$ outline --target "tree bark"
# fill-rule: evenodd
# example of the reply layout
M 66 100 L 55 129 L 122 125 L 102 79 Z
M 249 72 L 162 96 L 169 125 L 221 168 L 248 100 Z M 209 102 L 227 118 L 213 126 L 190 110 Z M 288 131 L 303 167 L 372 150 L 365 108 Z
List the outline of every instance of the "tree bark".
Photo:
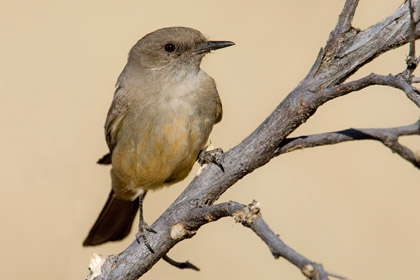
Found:
M 408 43 L 414 44 L 414 40 L 419 37 L 420 27 L 417 23 L 420 0 L 412 0 L 413 12 L 410 17 L 409 0 L 386 19 L 364 30 L 355 29 L 351 24 L 358 2 L 357 0 L 347 0 L 335 28 L 331 33 L 325 47 L 320 52 L 312 68 L 304 79 L 250 135 L 235 147 L 225 153 L 222 163 L 225 171 L 214 165 L 210 165 L 204 169 L 201 175 L 197 176 L 169 208 L 151 226 L 157 233 L 148 233 L 147 237 L 155 253 L 151 253 L 146 247 L 135 240 L 119 256 L 110 256 L 100 265 L 98 275 L 92 279 L 137 279 L 145 273 L 177 243 L 193 236 L 202 225 L 226 216 L 234 216 L 243 224 L 254 230 L 267 244 L 275 257 L 283 257 L 298 267 L 310 279 L 328 279 L 328 274 L 320 265 L 307 259 L 283 243 L 269 228 L 262 219 L 258 206 L 245 206 L 234 202 L 212 205 L 226 190 L 246 175 L 267 163 L 274 157 L 297 148 L 330 144 L 359 139 L 371 139 L 380 141 L 420 168 L 419 157 L 407 148 L 398 144 L 397 140 L 400 135 L 419 134 L 419 123 L 412 125 L 408 132 L 398 128 L 385 130 L 350 130 L 320 135 L 286 139 L 287 136 L 314 114 L 318 107 L 333 99 L 373 85 L 382 85 L 394 87 L 403 91 L 410 100 L 420 107 L 420 98 L 418 90 L 411 85 L 411 74 L 417 65 L 414 50 L 409 51 L 412 59 L 403 72 L 394 76 L 384 76 L 373 74 L 359 80 L 343 84 L 356 71 L 383 53 Z

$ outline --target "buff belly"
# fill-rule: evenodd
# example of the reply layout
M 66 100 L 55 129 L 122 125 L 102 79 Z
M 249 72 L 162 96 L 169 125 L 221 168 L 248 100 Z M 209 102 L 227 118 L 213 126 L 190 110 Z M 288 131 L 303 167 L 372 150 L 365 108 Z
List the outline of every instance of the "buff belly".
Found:
M 190 114 L 180 114 L 179 111 L 175 118 L 156 118 L 159 120 L 167 120 L 164 122 L 152 121 L 148 124 L 144 124 L 136 130 L 126 131 L 124 141 L 119 141 L 113 152 L 112 159 L 113 168 L 111 172 L 113 187 L 116 196 L 125 199 L 135 199 L 142 190 L 149 190 L 156 189 L 170 183 L 174 183 L 183 179 L 188 175 L 200 151 L 206 143 L 211 129 L 208 129 L 207 121 L 199 118 L 192 118 Z

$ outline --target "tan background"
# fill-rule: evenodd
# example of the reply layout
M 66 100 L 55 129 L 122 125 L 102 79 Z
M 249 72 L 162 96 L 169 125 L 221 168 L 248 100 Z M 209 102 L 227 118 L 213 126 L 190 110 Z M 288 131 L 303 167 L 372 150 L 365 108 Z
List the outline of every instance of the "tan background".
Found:
M 203 68 L 216 79 L 224 107 L 224 120 L 214 128 L 211 138 L 214 144 L 227 150 L 247 136 L 304 77 L 335 24 L 344 1 L 331 0 L 307 1 L 225 1 L 217 0 L 139 1 L 58 1 L 0 0 L 0 109 L 1 131 L 0 266 L 2 279 L 85 279 L 90 253 L 110 254 L 122 251 L 133 238 L 95 248 L 82 248 L 81 243 L 104 203 L 110 187 L 109 168 L 96 165 L 95 161 L 107 151 L 102 128 L 112 96 L 115 81 L 125 63 L 129 48 L 143 35 L 158 28 L 177 25 L 197 28 L 211 39 L 232 40 L 238 45 L 205 57 Z M 260 201 L 265 219 L 284 241 L 309 258 L 323 263 L 327 269 L 355 279 L 413 279 L 420 258 L 419 183 L 420 172 L 380 144 L 371 142 L 358 142 L 294 152 L 275 159 L 236 184 L 221 199 L 248 203 L 254 198 Z M 251 232 L 229 218 L 203 227 L 194 238 L 181 243 L 169 253 L 178 260 L 190 260 L 201 268 L 202 272 L 180 271 L 160 261 L 143 279 L 276 279 L 304 279 L 299 271 L 284 260 L 274 260 L 265 245 Z M 356 127 L 385 127 L 409 124 L 417 120 L 420 112 L 401 92 L 377 86 L 328 103 L 293 135 L 306 134 Z M 355 19 L 355 26 L 365 28 L 394 11 L 403 1 L 361 0 Z M 187 185 L 191 177 L 178 185 L 149 194 L 145 203 L 146 220 L 152 223 Z M 407 46 L 381 56 L 355 76 L 375 71 L 381 74 L 396 73 L 403 69 Z M 419 136 L 403 139 L 416 150 L 420 150 Z

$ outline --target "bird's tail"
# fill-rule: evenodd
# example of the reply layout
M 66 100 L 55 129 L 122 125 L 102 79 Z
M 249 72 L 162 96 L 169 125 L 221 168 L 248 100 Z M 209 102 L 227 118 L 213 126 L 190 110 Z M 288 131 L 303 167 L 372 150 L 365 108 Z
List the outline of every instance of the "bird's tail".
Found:
M 110 241 L 114 241 L 121 240 L 129 234 L 134 219 L 139 207 L 139 198 L 133 201 L 122 200 L 115 197 L 112 190 L 108 199 L 98 218 L 93 226 L 83 244 L 83 246 L 95 246 Z

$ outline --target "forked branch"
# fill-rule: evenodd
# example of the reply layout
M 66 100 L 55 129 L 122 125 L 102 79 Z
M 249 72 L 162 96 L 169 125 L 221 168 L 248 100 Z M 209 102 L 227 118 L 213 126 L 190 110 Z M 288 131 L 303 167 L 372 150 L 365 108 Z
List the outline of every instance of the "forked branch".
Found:
M 383 53 L 400 46 L 419 37 L 420 26 L 417 21 L 418 16 L 410 16 L 410 11 L 418 13 L 420 0 L 407 1 L 391 15 L 382 21 L 364 30 L 359 30 L 351 26 L 358 0 L 347 0 L 336 27 L 331 34 L 325 47 L 320 52 L 314 65 L 308 74 L 302 81 L 277 107 L 256 130 L 240 143 L 225 153 L 223 161 L 224 173 L 216 166 L 210 165 L 204 169 L 201 175 L 196 177 L 177 199 L 153 224 L 156 234 L 148 234 L 147 238 L 155 251 L 154 255 L 143 245 L 134 240 L 127 249 L 117 256 L 111 256 L 100 262 L 99 272 L 94 279 L 120 279 L 135 280 L 145 273 L 177 243 L 193 236 L 199 227 L 209 222 L 236 212 L 244 207 L 237 203 L 212 205 L 225 191 L 243 177 L 267 163 L 274 157 L 300 145 L 322 145 L 322 141 L 341 142 L 364 137 L 380 141 L 418 167 L 418 159 L 396 141 L 402 135 L 400 131 L 409 127 L 393 129 L 348 131 L 283 140 L 292 132 L 314 114 L 319 107 L 330 100 L 372 85 L 385 85 L 400 89 L 420 108 L 420 100 L 418 92 L 411 84 L 413 72 L 417 63 L 411 64 L 406 75 L 385 76 L 373 74 L 359 80 L 342 84 L 357 70 Z M 284 257 L 299 268 L 309 279 L 327 279 L 328 275 L 320 265 L 306 259 L 300 254 L 283 244 L 263 221 L 262 218 L 251 215 L 252 221 L 249 225 L 267 244 L 274 255 Z M 409 2 L 414 8 L 409 9 Z

